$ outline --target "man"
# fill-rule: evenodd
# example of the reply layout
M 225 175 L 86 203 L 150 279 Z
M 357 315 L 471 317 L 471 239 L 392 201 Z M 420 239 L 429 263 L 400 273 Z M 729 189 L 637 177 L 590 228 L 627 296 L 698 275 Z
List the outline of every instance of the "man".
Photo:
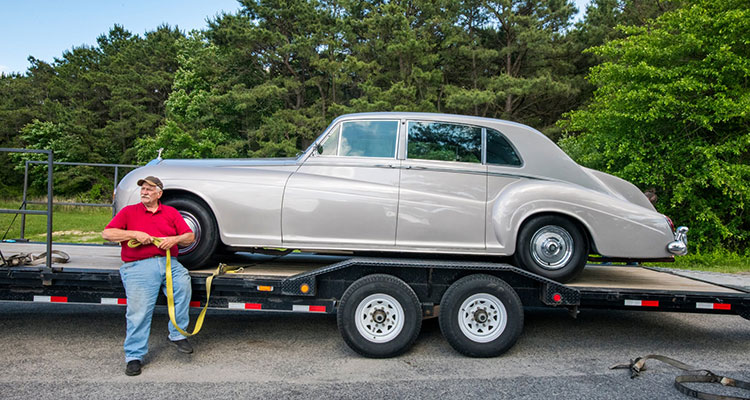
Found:
M 175 320 L 182 330 L 187 329 L 189 318 L 189 303 L 192 295 L 189 272 L 177 261 L 178 246 L 193 243 L 194 235 L 179 213 L 175 208 L 159 203 L 163 193 L 163 184 L 157 177 L 149 176 L 136 182 L 140 189 L 140 203 L 128 206 L 122 209 L 106 227 L 102 233 L 104 240 L 121 242 L 121 257 L 124 263 L 120 269 L 120 273 L 127 297 L 127 328 L 124 346 L 126 362 L 126 374 L 132 376 L 140 374 L 143 359 L 147 352 L 152 315 L 159 290 L 166 290 L 166 250 L 170 249 L 175 306 Z M 181 352 L 190 354 L 194 351 L 186 338 L 169 322 L 168 326 L 170 342 Z M 129 248 L 127 242 L 134 239 L 141 245 Z M 155 238 L 162 238 L 158 246 L 154 244 Z

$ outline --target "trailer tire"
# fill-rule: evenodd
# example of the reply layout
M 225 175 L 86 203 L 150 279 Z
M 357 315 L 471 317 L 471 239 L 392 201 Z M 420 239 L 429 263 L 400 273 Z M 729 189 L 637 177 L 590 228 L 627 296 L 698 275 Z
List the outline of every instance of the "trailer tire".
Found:
M 513 346 L 522 332 L 524 316 L 521 300 L 513 288 L 497 277 L 481 274 L 466 276 L 452 284 L 445 292 L 440 303 L 439 324 L 444 337 L 455 350 L 469 357 L 493 357 L 504 353 Z
M 563 283 L 575 279 L 583 270 L 586 264 L 588 256 L 588 244 L 584 235 L 578 227 L 568 219 L 557 215 L 545 215 L 536 217 L 523 224 L 518 236 L 516 252 L 513 257 L 516 265 L 538 275 Z
M 401 280 L 393 276 L 384 274 L 374 274 L 362 278 L 351 284 L 342 296 L 337 313 L 337 322 L 340 333 L 348 346 L 361 355 L 373 358 L 383 358 L 392 357 L 403 353 L 409 349 L 416 339 L 421 328 L 422 316 L 421 303 L 411 287 Z
M 195 241 L 188 246 L 180 247 L 179 252 L 178 259 L 188 270 L 192 270 L 206 267 L 208 262 L 213 257 L 218 245 L 218 229 L 214 217 L 207 207 L 202 202 L 191 197 L 169 197 L 162 202 L 165 204 L 173 207 L 178 210 L 195 235 Z

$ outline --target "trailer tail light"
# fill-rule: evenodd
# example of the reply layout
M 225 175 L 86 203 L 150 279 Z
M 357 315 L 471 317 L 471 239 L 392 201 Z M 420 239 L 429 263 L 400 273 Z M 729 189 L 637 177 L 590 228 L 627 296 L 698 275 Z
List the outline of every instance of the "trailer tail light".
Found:
M 552 297 L 552 300 L 556 303 L 560 303 L 562 300 L 562 295 L 559 293 L 554 293 Z
M 310 288 L 311 287 L 307 284 L 305 283 L 300 286 L 300 291 L 305 294 L 309 292 Z

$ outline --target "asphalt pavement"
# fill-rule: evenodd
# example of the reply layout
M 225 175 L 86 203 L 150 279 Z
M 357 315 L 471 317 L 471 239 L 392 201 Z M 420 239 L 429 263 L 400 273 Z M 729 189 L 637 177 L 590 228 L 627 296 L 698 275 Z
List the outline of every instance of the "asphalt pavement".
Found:
M 379 360 L 363 358 L 349 349 L 340 337 L 333 315 L 277 314 L 210 310 L 203 331 L 191 340 L 197 351 L 192 355 L 179 354 L 167 341 L 167 317 L 165 308 L 156 309 L 148 354 L 141 376 L 126 377 L 122 348 L 125 330 L 124 307 L 0 302 L 0 399 L 118 399 L 149 398 L 193 399 L 283 399 L 294 398 L 317 399 L 418 399 L 429 398 L 452 399 L 558 399 L 688 399 L 672 387 L 674 378 L 680 371 L 657 361 L 648 362 L 648 370 L 633 380 L 625 370 L 609 370 L 609 366 L 648 354 L 662 354 L 720 374 L 750 382 L 750 321 L 735 316 L 627 311 L 582 311 L 576 320 L 562 310 L 526 310 L 524 332 L 516 345 L 501 357 L 486 359 L 470 359 L 455 352 L 442 337 L 436 320 L 426 320 L 416 346 L 400 357 Z M 699 389 L 748 397 L 750 393 L 709 385 L 693 386 Z

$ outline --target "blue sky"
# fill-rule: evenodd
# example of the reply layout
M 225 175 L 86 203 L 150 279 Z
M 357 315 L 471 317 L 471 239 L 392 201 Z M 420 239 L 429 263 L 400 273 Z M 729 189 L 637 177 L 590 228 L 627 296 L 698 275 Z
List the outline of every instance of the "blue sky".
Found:
M 222 12 L 232 13 L 239 9 L 239 3 L 234 0 L 28 0 L 0 0 L 0 73 L 25 72 L 29 66 L 27 59 L 30 55 L 48 62 L 53 62 L 55 57 L 60 58 L 65 50 L 84 45 L 95 45 L 97 36 L 107 33 L 114 24 L 119 24 L 132 33 L 142 35 L 164 23 L 177 27 L 185 32 L 206 27 L 206 19 L 214 17 Z M 579 18 L 585 10 L 585 6 L 592 0 L 575 0 L 580 11 Z
M 30 65 L 27 60 L 29 55 L 51 63 L 55 57 L 60 58 L 65 50 L 84 45 L 96 45 L 96 38 L 102 34 L 106 34 L 113 25 L 119 24 L 132 33 L 142 35 L 165 23 L 187 32 L 193 29 L 202 29 L 206 27 L 206 18 L 212 18 L 223 11 L 233 14 L 241 5 L 235 0 L 30 0 L 0 0 L 0 73 L 25 72 Z

